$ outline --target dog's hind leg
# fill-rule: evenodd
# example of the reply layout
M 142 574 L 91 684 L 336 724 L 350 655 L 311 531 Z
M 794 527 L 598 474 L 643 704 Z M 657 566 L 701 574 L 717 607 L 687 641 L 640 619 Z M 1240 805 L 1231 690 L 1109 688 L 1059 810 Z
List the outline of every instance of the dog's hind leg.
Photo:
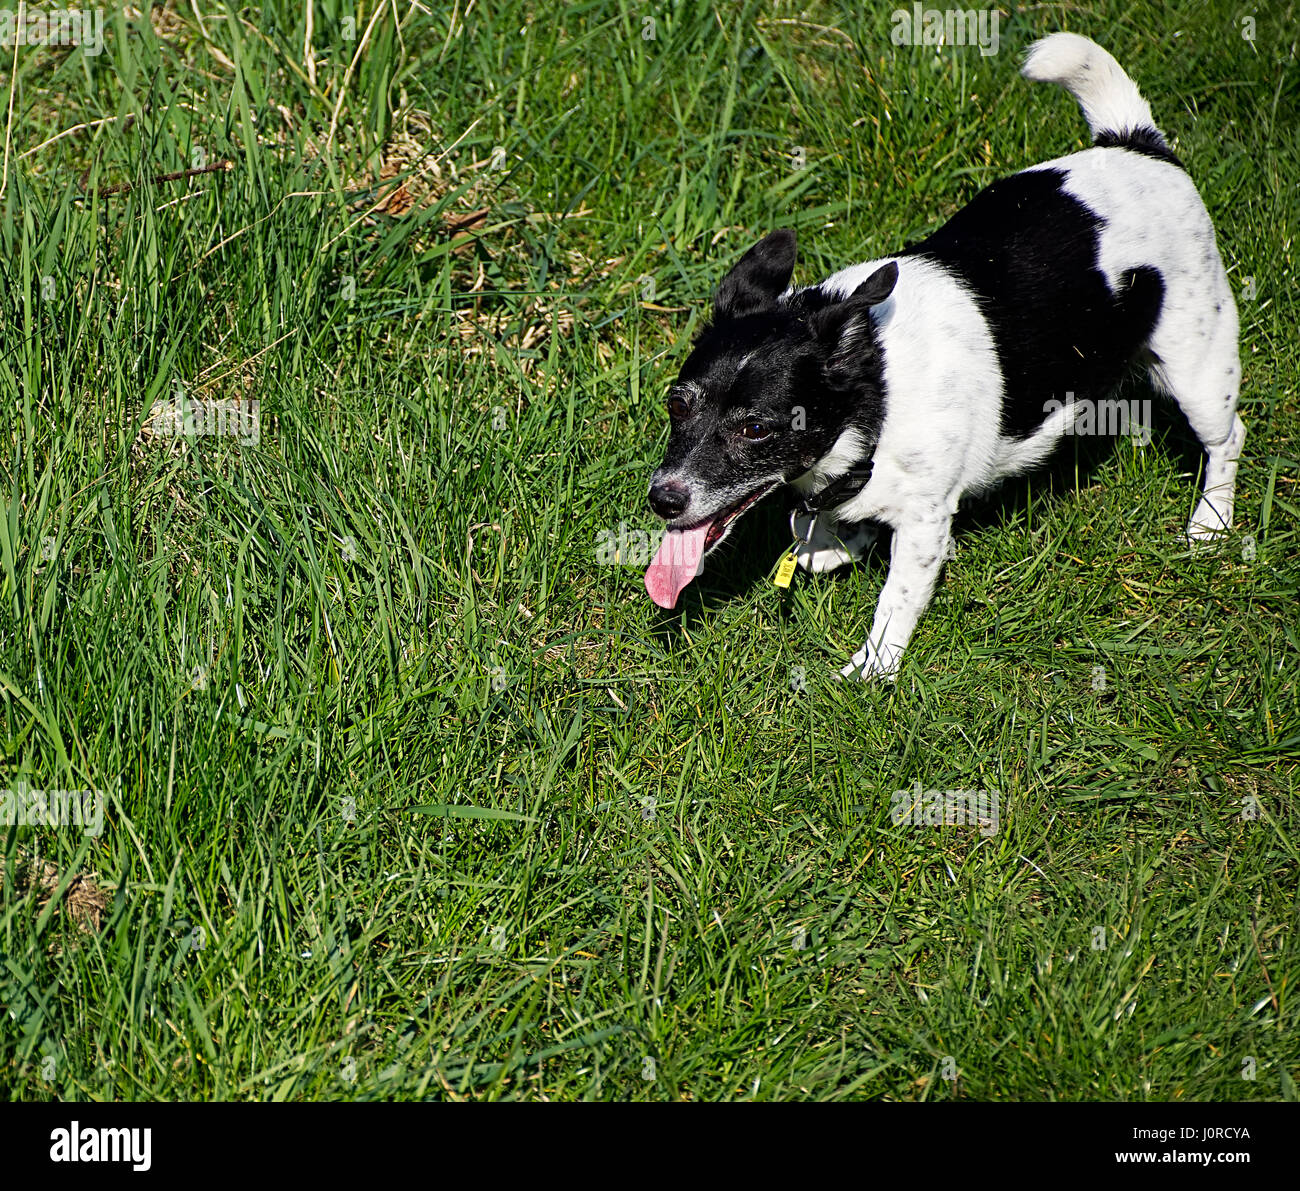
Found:
M 1238 353 L 1238 321 L 1231 293 L 1224 278 L 1218 296 L 1204 300 L 1201 310 L 1172 312 L 1164 316 L 1150 343 L 1158 361 L 1152 368 L 1152 380 L 1175 400 L 1207 453 L 1203 493 L 1187 526 L 1187 538 L 1194 545 L 1211 541 L 1231 528 L 1234 514 L 1236 474 L 1246 432 L 1237 410 L 1241 371 Z
M 1234 513 L 1236 474 L 1246 433 L 1243 421 L 1234 413 L 1232 430 L 1222 443 L 1207 445 L 1207 458 L 1203 493 L 1189 522 L 1187 533 L 1190 541 L 1196 543 L 1214 539 L 1232 527 Z

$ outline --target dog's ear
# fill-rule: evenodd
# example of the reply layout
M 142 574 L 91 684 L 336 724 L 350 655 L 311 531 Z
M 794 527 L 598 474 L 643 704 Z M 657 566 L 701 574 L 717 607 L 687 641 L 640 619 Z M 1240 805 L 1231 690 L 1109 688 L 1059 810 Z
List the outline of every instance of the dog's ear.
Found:
M 886 300 L 894 289 L 898 276 L 898 265 L 891 261 L 878 269 L 846 299 L 817 311 L 809 321 L 814 335 L 828 350 L 826 369 L 827 380 L 834 385 L 853 384 L 861 368 L 874 360 L 875 344 L 870 325 L 870 308 Z
M 714 320 L 743 317 L 772 304 L 788 287 L 793 273 L 796 251 L 796 236 L 793 230 L 783 229 L 771 233 L 748 250 L 721 282 L 714 299 Z
M 890 296 L 898 280 L 898 266 L 896 262 L 890 261 L 878 269 L 865 281 L 856 288 L 850 299 L 863 301 L 868 305 L 875 305 L 883 302 Z

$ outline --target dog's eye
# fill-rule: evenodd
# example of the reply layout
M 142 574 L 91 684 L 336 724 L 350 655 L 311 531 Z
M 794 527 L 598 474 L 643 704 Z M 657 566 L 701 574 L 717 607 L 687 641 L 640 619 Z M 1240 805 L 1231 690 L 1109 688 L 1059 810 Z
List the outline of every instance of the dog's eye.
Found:
M 689 413 L 689 405 L 685 398 L 677 394 L 669 395 L 667 402 L 667 409 L 671 418 L 676 419 L 686 417 Z
M 760 441 L 770 437 L 771 433 L 770 429 L 762 423 L 756 422 L 751 422 L 742 427 L 740 433 L 746 439 L 752 441 Z

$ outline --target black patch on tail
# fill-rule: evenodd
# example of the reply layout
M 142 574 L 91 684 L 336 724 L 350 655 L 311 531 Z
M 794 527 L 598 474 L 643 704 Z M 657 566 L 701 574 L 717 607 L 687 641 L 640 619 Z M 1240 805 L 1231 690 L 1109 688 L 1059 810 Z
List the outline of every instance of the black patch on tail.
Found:
M 956 275 L 974 292 L 993 335 L 1004 382 L 1001 433 L 1019 439 L 1031 436 L 1048 417 L 1049 403 L 1101 399 L 1126 377 L 1154 328 L 1165 290 L 1159 270 L 1146 266 L 1123 273 L 1113 293 L 1098 265 L 1100 215 L 1062 189 L 1066 174 L 1057 169 L 1037 169 L 992 183 L 934 234 L 906 250 L 906 254 L 929 258 Z
M 1141 128 L 1122 132 L 1103 131 L 1094 140 L 1094 147 L 1125 149 L 1167 162 L 1184 169 L 1184 164 L 1172 150 L 1163 136 L 1158 130 L 1151 128 Z

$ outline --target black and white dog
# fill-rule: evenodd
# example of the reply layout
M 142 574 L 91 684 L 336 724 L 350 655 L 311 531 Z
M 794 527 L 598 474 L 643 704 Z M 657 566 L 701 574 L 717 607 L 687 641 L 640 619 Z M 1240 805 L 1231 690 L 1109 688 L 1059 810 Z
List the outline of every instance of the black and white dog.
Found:
M 1059 32 L 1032 45 L 1022 71 L 1027 78 L 1061 84 L 1078 100 L 1094 137 L 1093 148 L 1028 169 L 988 186 L 936 233 L 896 256 L 854 265 L 809 288 L 789 288 L 796 256 L 793 231 L 775 231 L 750 249 L 723 280 L 715 297 L 713 322 L 699 337 L 667 399 L 671 428 L 665 459 L 650 481 L 649 505 L 669 526 L 644 580 L 654 602 L 669 608 L 743 513 L 782 484 L 792 484 L 803 500 L 792 516 L 797 562 L 805 571 L 825 572 L 862 556 L 878 522 L 893 529 L 890 565 L 868 639 L 841 674 L 892 677 L 951 548 L 951 523 L 961 498 L 1044 462 L 1085 403 L 1106 396 L 1137 364 L 1176 401 L 1207 452 L 1204 491 L 1186 531 L 1193 543 L 1221 535 L 1232 523 L 1236 471 L 1246 432 L 1236 410 L 1240 374 L 1237 312 L 1206 208 L 1133 82 L 1109 53 L 1082 36 Z

